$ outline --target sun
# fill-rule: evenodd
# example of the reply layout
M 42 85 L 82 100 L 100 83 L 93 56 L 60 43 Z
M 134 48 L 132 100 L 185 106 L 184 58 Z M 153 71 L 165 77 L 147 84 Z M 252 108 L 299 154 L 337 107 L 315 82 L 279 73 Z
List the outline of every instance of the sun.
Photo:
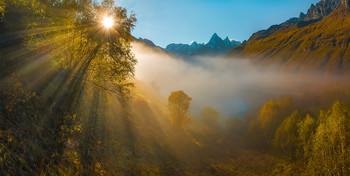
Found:
M 114 21 L 112 17 L 105 17 L 102 22 L 105 27 L 108 28 L 112 27 L 114 25 Z

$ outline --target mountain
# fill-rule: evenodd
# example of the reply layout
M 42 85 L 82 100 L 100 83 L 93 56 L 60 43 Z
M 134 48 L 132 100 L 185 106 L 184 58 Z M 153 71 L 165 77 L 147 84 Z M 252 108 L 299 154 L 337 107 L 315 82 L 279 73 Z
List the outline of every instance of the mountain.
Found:
M 325 73 L 350 74 L 350 15 L 349 0 L 341 0 L 333 11 L 328 15 L 324 17 L 320 15 L 319 19 L 309 18 L 309 21 L 305 21 L 306 17 L 301 21 L 295 22 L 295 18 L 291 23 L 278 25 L 278 27 L 271 27 L 263 32 L 259 32 L 253 35 L 250 39 L 239 46 L 232 49 L 227 55 L 232 57 L 249 58 L 256 64 L 265 66 L 265 68 L 277 65 L 279 69 L 288 71 L 305 72 L 317 70 Z M 334 4 L 329 2 L 336 2 L 331 0 L 322 0 L 320 5 L 313 6 L 307 11 L 312 14 L 314 8 L 324 8 L 328 9 L 332 8 Z M 311 17 L 312 15 L 307 15 Z
M 307 21 L 321 19 L 328 15 L 339 5 L 340 1 L 341 0 L 321 0 L 320 2 L 315 5 L 313 3 L 307 12 L 307 14 L 304 14 L 302 12 L 299 18 L 300 21 Z
M 144 38 L 138 38 L 138 40 L 148 45 L 148 46 L 155 47 L 159 47 L 155 45 L 151 40 Z
M 165 51 L 164 49 L 160 47 L 155 44 L 151 40 L 144 38 L 135 38 L 134 36 L 134 41 L 136 42 L 140 42 L 144 44 L 149 47 L 159 50 Z
M 315 5 L 313 3 L 307 12 L 307 15 L 302 12 L 301 12 L 298 18 L 294 17 L 278 25 L 273 25 L 269 28 L 268 29 L 259 31 L 253 34 L 249 40 L 254 38 L 259 39 L 263 39 L 269 36 L 273 33 L 279 30 L 283 30 L 288 28 L 296 24 L 300 27 L 306 26 L 308 25 L 319 21 L 328 15 L 339 5 L 340 1 L 341 0 L 321 0 L 320 2 Z
M 179 57 L 184 58 L 188 58 L 198 56 L 217 56 L 225 54 L 227 52 L 234 47 L 239 45 L 241 44 L 239 41 L 230 39 L 227 36 L 224 40 L 221 38 L 215 33 L 211 38 L 207 44 L 199 44 L 195 41 L 190 44 L 191 45 L 185 44 L 169 44 L 165 49 L 167 52 Z
M 299 26 L 297 27 L 303 27 L 308 25 L 319 21 L 328 15 L 339 5 L 340 1 L 341 0 L 321 0 L 320 2 L 315 5 L 313 3 L 309 9 L 308 10 L 306 15 L 302 11 L 297 19 L 297 17 L 295 17 L 291 18 L 283 23 L 282 23 L 278 25 L 273 25 L 267 29 L 259 31 L 253 34 L 249 40 L 256 38 L 257 39 L 263 39 L 269 36 L 273 33 L 279 30 L 283 30 L 288 28 L 296 24 Z

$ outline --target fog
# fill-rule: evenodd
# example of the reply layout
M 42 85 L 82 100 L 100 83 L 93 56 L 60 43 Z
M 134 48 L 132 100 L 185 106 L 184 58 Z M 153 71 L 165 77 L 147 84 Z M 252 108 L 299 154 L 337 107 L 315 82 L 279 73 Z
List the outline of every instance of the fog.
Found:
M 249 110 L 260 107 L 265 102 L 272 98 L 280 96 L 302 96 L 303 92 L 301 90 L 312 85 L 319 84 L 326 79 L 314 75 L 312 76 L 302 75 L 284 74 L 274 71 L 263 71 L 252 65 L 245 59 L 203 58 L 198 58 L 191 62 L 186 62 L 183 60 L 170 55 L 158 49 L 151 48 L 141 43 L 133 43 L 133 51 L 138 61 L 136 68 L 136 79 L 141 81 L 152 89 L 157 91 L 166 99 L 172 91 L 183 90 L 192 98 L 190 112 L 191 114 L 196 115 L 204 108 L 209 106 L 219 111 L 222 116 L 228 118 L 244 116 Z

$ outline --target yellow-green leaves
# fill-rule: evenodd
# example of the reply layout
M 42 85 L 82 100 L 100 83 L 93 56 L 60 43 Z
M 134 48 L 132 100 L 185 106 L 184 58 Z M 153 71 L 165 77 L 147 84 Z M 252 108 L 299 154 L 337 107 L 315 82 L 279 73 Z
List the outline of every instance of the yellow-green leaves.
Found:
M 277 130 L 275 136 L 274 142 L 274 146 L 289 157 L 289 159 L 293 159 L 292 160 L 296 158 L 299 146 L 298 145 L 298 123 L 300 122 L 301 118 L 298 111 L 295 111 L 293 114 L 283 121 L 283 122 Z
M 6 5 L 4 1 L 0 1 L 0 14 L 1 16 L 0 17 L 3 17 L 4 15 L 5 9 L 5 5 Z
M 190 101 L 193 99 L 190 97 L 185 93 L 181 90 L 181 91 L 172 92 L 168 99 L 168 107 L 170 118 L 170 119 L 173 124 L 174 125 L 179 127 L 183 125 L 191 119 L 186 116 L 190 105 Z
M 320 123 L 316 131 L 313 141 L 312 151 L 312 155 L 309 162 L 309 168 L 313 175 L 350 175 L 350 168 L 348 167 L 350 164 L 350 106 L 337 101 L 333 104 L 331 108 L 326 112 L 321 113 L 319 119 Z

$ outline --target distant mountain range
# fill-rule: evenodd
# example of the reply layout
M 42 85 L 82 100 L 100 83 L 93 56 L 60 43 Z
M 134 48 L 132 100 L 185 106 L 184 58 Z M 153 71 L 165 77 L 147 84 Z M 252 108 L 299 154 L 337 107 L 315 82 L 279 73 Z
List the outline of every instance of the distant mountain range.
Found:
M 238 41 L 230 40 L 227 36 L 224 40 L 216 34 L 213 35 L 207 44 L 194 42 L 190 44 L 170 44 L 164 49 L 157 46 L 151 41 L 146 39 L 138 39 L 149 46 L 158 48 L 166 52 L 181 58 L 188 59 L 197 56 L 218 56 L 226 53 L 226 56 L 234 58 L 246 58 L 252 60 L 254 64 L 262 66 L 267 69 L 271 67 L 277 68 L 283 71 L 302 72 L 314 71 L 317 70 L 325 73 L 350 74 L 350 0 L 321 0 L 319 3 L 311 5 L 306 14 L 300 13 L 299 17 L 292 18 L 278 25 L 274 25 L 267 29 L 256 32 L 246 41 L 242 44 Z
M 221 38 L 215 33 L 211 38 L 207 44 L 201 43 L 193 42 L 189 45 L 190 44 L 169 44 L 165 49 L 167 52 L 174 55 L 182 58 L 186 58 L 198 56 L 216 56 L 223 55 L 228 52 L 232 48 L 241 44 L 242 43 L 236 40 L 230 39 L 227 36 L 224 40 Z
M 316 70 L 328 73 L 350 74 L 350 13 L 349 0 L 322 0 L 318 3 L 310 7 L 306 14 L 301 13 L 299 18 L 292 18 L 285 22 L 279 25 L 274 25 L 266 30 L 259 31 L 251 36 L 249 40 L 229 51 L 227 55 L 231 57 L 246 58 L 252 59 L 254 63 L 265 66 L 267 68 L 273 65 L 277 65 L 282 70 L 302 72 Z
M 207 44 L 202 43 L 198 43 L 195 41 L 191 42 L 191 44 L 169 44 L 165 49 L 158 46 L 154 44 L 151 40 L 143 38 L 135 38 L 135 40 L 143 43 L 151 47 L 155 47 L 165 51 L 166 52 L 173 55 L 184 59 L 188 59 L 192 57 L 203 56 L 218 56 L 223 55 L 233 48 L 241 44 L 242 43 L 238 41 L 233 39 L 229 39 L 227 36 L 223 41 L 222 37 L 221 39 L 215 32 Z

